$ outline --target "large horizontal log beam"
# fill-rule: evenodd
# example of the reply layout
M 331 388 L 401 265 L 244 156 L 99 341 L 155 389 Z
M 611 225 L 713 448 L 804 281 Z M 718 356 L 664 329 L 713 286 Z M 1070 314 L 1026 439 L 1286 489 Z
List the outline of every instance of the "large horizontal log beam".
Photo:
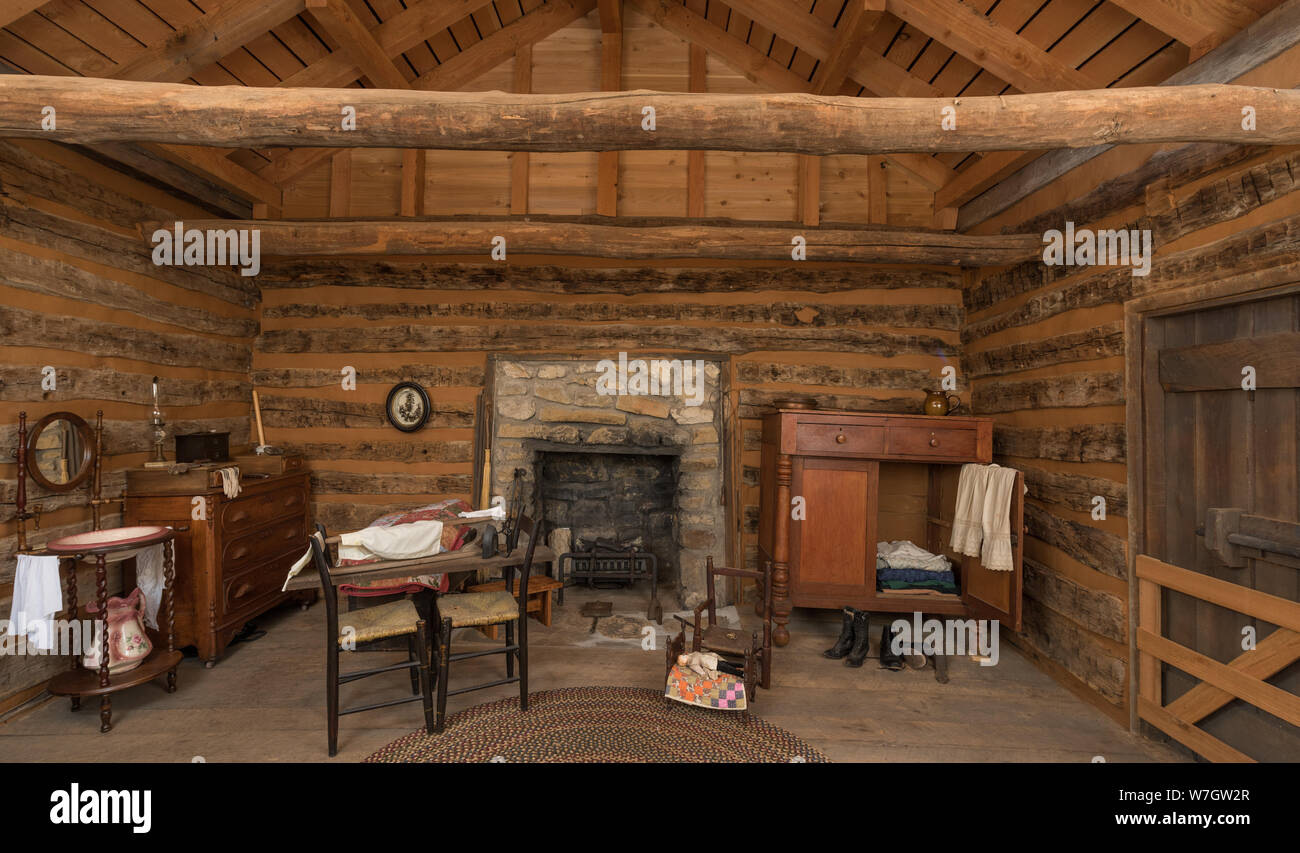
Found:
M 968 236 L 953 233 L 876 228 L 849 230 L 782 226 L 671 224 L 647 225 L 599 225 L 583 222 L 508 220 L 312 220 L 308 221 L 186 220 L 183 228 L 200 230 L 259 230 L 260 250 L 263 256 L 301 257 L 386 255 L 482 255 L 486 261 L 498 245 L 508 254 L 584 256 L 623 259 L 705 258 L 729 260 L 789 260 L 801 249 L 806 260 L 863 263 L 906 263 L 975 266 L 1020 262 L 1042 250 L 1042 239 L 1037 235 Z M 142 235 L 150 244 L 155 231 L 173 232 L 175 222 L 146 222 L 139 226 Z
M 1219 84 L 1078 91 L 968 98 L 859 98 L 792 94 L 746 95 L 634 91 L 546 95 L 346 89 L 282 89 L 206 87 L 67 77 L 0 75 L 0 137 L 30 137 L 77 143 L 148 141 L 219 147 L 319 146 L 517 151 L 706 150 L 787 152 L 820 155 L 1054 149 L 1114 144 L 1190 142 L 1300 144 L 1300 92 Z M 42 129 L 42 108 L 57 109 L 57 129 Z M 355 130 L 342 130 L 344 106 L 355 109 Z M 654 131 L 649 129 L 648 107 L 654 109 Z

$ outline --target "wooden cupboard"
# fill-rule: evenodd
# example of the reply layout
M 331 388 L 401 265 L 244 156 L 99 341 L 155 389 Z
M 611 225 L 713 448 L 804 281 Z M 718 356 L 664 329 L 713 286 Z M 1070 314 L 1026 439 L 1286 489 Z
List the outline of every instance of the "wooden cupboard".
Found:
M 977 557 L 958 555 L 948 547 L 961 464 L 992 461 L 992 420 L 983 417 L 896 415 L 781 408 L 763 419 L 760 491 L 759 558 L 773 561 L 774 641 L 781 646 L 789 642 L 788 623 L 791 607 L 832 608 L 851 606 L 870 611 L 912 612 L 992 619 L 1015 631 L 1021 628 L 1023 524 L 1023 475 L 1017 475 L 1010 507 L 1014 571 L 987 570 Z M 945 553 L 953 563 L 961 594 L 912 595 L 876 589 L 876 544 L 906 538 L 934 553 Z

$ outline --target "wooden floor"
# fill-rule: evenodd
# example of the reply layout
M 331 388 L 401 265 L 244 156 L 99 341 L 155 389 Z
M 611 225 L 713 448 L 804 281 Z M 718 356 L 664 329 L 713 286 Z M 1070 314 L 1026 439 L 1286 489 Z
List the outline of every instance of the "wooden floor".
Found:
M 1183 760 L 1169 748 L 1134 736 L 1042 674 L 1005 641 L 997 667 L 981 667 L 967 658 L 953 660 L 949 684 L 937 684 L 931 671 L 881 671 L 873 659 L 857 671 L 819 655 L 839 632 L 834 612 L 796 611 L 791 645 L 776 652 L 772 691 L 759 693 L 754 712 L 806 739 L 836 761 L 1090 761 L 1099 755 L 1109 762 Z M 190 657 L 181 664 L 178 693 L 170 695 L 150 684 L 114 697 L 114 730 L 105 736 L 98 733 L 98 703 L 88 702 L 75 714 L 63 698 L 36 703 L 0 724 L 0 761 L 83 761 L 92 756 L 109 761 L 325 761 L 326 757 L 324 699 L 323 606 L 304 611 L 289 606 L 257 620 L 269 634 L 255 642 L 235 645 L 211 671 Z M 644 599 L 626 592 L 572 590 L 550 628 L 531 623 L 531 690 L 587 685 L 662 686 L 663 636 L 653 651 L 641 650 Z M 422 725 L 420 706 L 409 704 L 342 718 L 338 761 L 357 761 Z M 397 697 L 410 689 L 405 673 L 394 673 L 343 686 L 344 705 Z M 500 656 L 462 662 L 452 670 L 452 685 L 495 678 L 503 663 Z M 590 634 L 591 620 L 576 613 L 583 599 L 614 600 L 614 615 Z M 512 694 L 509 686 L 450 698 L 448 712 Z M 365 665 L 378 665 L 385 655 L 365 654 Z M 469 636 L 453 646 L 468 651 Z M 877 638 L 884 617 L 872 621 Z M 740 618 L 754 621 L 744 607 Z

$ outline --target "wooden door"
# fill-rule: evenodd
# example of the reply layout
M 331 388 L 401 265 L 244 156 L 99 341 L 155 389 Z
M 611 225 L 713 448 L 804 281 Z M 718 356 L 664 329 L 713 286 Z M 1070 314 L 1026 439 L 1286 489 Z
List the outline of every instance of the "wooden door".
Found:
M 876 529 L 877 522 L 875 508 L 880 463 L 868 460 L 795 457 L 793 461 L 791 498 L 803 498 L 803 519 L 790 521 L 791 601 L 796 606 L 831 608 L 847 605 L 864 606 L 873 594 L 875 579 Z
M 1300 519 L 1300 298 L 1295 293 L 1145 319 L 1142 331 L 1142 447 L 1142 517 L 1134 520 L 1138 552 L 1187 570 L 1292 601 L 1300 600 L 1300 569 L 1268 558 L 1250 559 L 1238 567 L 1229 566 L 1205 544 L 1204 527 L 1210 507 L 1237 507 L 1253 515 L 1295 523 Z M 1254 629 L 1257 642 L 1265 640 L 1278 627 L 1232 610 L 1168 588 L 1146 606 L 1158 607 L 1162 637 L 1223 664 L 1242 663 L 1244 629 Z M 1195 723 L 1211 735 L 1247 755 L 1266 760 L 1300 761 L 1300 730 L 1246 702 L 1232 701 Z M 1197 686 L 1199 679 L 1167 664 L 1157 673 L 1164 703 L 1173 703 Z M 1291 693 L 1300 692 L 1300 663 L 1293 662 L 1269 678 L 1272 684 Z M 1243 390 L 1244 368 L 1254 368 L 1255 390 Z
M 963 557 L 961 572 L 961 595 L 971 616 L 981 619 L 997 620 L 1003 629 L 1020 631 L 1023 581 L 1023 538 L 1024 474 L 1017 472 L 1010 508 L 1010 526 L 1014 567 L 1012 571 L 986 569 L 978 557 Z

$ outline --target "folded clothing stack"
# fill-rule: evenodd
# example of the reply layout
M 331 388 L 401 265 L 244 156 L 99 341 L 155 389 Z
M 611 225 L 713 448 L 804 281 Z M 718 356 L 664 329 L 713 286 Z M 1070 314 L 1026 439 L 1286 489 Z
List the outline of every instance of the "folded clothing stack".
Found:
M 898 540 L 893 542 L 878 542 L 877 547 L 877 588 L 881 590 L 930 590 L 941 593 L 957 594 L 959 590 L 951 564 L 946 557 L 931 553 L 906 540 Z

